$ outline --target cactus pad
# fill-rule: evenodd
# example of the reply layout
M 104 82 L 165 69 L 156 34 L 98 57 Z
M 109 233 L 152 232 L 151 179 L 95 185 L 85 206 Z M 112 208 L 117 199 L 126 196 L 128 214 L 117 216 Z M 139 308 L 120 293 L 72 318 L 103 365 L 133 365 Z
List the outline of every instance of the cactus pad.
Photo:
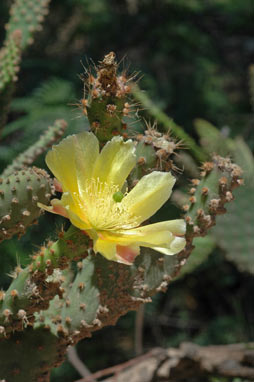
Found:
M 1 179 L 0 190 L 0 241 L 11 238 L 15 234 L 21 235 L 25 233 L 26 228 L 32 224 L 35 223 L 41 212 L 40 208 L 37 205 L 38 201 L 44 203 L 48 203 L 52 193 L 50 180 L 46 171 L 34 168 L 21 170 L 12 174 L 7 178 Z
M 104 143 L 109 140 L 115 135 L 124 135 L 126 127 L 122 120 L 125 115 L 128 115 L 130 107 L 127 97 L 130 92 L 130 89 L 127 77 L 123 74 L 119 76 L 117 74 L 117 64 L 115 60 L 115 54 L 112 52 L 107 55 L 104 58 L 96 69 L 96 77 L 89 73 L 85 79 L 84 77 L 85 89 L 87 93 L 87 99 L 82 99 L 81 104 L 83 111 L 88 117 L 91 128 L 100 141 Z

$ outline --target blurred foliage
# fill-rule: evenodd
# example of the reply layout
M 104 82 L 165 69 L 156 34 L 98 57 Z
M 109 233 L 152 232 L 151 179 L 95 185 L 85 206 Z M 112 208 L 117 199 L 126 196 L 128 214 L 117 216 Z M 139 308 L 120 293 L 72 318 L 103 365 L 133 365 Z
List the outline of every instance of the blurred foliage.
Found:
M 232 146 L 242 145 L 234 138 L 240 135 L 248 144 L 251 153 L 254 148 L 254 96 L 247 93 L 254 88 L 248 75 L 248 68 L 254 61 L 254 38 L 253 27 L 254 5 L 252 0 L 239 1 L 229 0 L 52 0 L 50 13 L 47 17 L 43 31 L 35 37 L 35 44 L 24 54 L 15 97 L 12 103 L 8 123 L 3 132 L 0 148 L 0 170 L 10 163 L 13 158 L 32 144 L 45 129 L 57 118 L 67 119 L 69 126 L 67 134 L 80 131 L 87 126 L 85 118 L 75 105 L 82 96 L 82 83 L 78 75 L 83 71 L 82 65 L 93 66 L 90 56 L 96 61 L 112 50 L 123 60 L 121 66 L 131 73 L 134 69 L 141 72 L 140 87 L 147 90 L 155 105 L 160 108 L 195 139 L 199 136 L 204 151 L 233 155 Z M 195 251 L 183 269 L 184 273 L 170 286 L 166 294 L 158 294 L 146 308 L 144 327 L 144 349 L 156 346 L 176 346 L 183 341 L 193 341 L 201 345 L 227 343 L 254 340 L 252 303 L 253 277 L 247 272 L 243 272 L 225 257 L 209 236 L 204 242 L 200 240 Z M 79 356 L 93 371 L 115 364 L 134 356 L 134 313 L 130 313 L 119 321 L 117 327 L 104 329 L 95 333 L 93 337 L 78 345 Z M 17 262 L 26 263 L 28 254 L 33 250 L 31 240 L 37 246 L 58 227 L 64 222 L 60 217 L 51 216 L 41 220 L 40 228 L 33 226 L 25 237 L 0 244 L 2 273 L 7 274 L 0 281 L 5 288 L 9 281 L 8 274 Z M 52 382 L 62 382 L 78 379 L 78 373 L 66 362 L 53 372 Z M 8 19 L 8 10 L 11 0 L 0 1 L 0 41 L 4 39 L 4 25 Z M 175 215 L 175 208 L 165 208 L 168 220 Z M 238 156 L 240 162 L 247 152 L 244 148 Z M 42 158 L 37 158 L 38 166 L 44 166 Z M 146 111 L 140 111 L 141 116 L 150 116 Z M 225 382 L 215 377 L 210 382 Z M 179 183 L 183 191 L 186 185 Z

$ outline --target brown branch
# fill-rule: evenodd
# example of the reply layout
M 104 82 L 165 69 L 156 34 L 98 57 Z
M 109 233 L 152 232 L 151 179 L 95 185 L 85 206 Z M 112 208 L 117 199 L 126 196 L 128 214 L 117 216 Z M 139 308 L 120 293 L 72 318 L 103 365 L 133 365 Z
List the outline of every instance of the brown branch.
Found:
M 140 356 L 123 363 L 104 369 L 94 373 L 84 378 L 80 379 L 74 382 L 92 382 L 96 377 L 96 379 L 110 375 L 110 374 L 117 375 L 122 371 L 132 366 L 134 366 L 138 363 L 143 362 L 141 361 L 145 360 L 151 356 L 152 352 L 148 352 L 147 354 Z
M 138 356 L 142 354 L 143 352 L 143 333 L 144 319 L 144 315 L 145 305 L 143 304 L 141 305 L 140 305 L 136 313 L 135 324 L 135 346 L 134 344 L 135 350 L 135 354 Z
M 95 373 L 91 377 L 100 378 L 105 377 L 111 374 L 114 376 L 102 380 L 105 382 L 124 382 L 128 381 L 135 382 L 160 382 L 164 381 L 177 382 L 184 382 L 192 380 L 194 377 L 196 382 L 203 382 L 210 376 L 217 376 L 227 378 L 239 377 L 249 381 L 254 381 L 254 343 L 244 344 L 220 345 L 203 347 L 190 343 L 183 343 L 178 349 L 174 348 L 165 349 L 157 348 L 142 356 L 136 358 L 124 363 L 111 367 Z M 90 377 L 76 381 L 77 382 L 91 382 Z
M 86 377 L 91 375 L 91 373 L 89 369 L 87 367 L 80 359 L 77 352 L 76 348 L 72 346 L 70 346 L 67 351 L 68 360 L 72 365 L 79 373 L 82 377 Z M 95 378 L 90 381 L 92 382 L 96 382 Z

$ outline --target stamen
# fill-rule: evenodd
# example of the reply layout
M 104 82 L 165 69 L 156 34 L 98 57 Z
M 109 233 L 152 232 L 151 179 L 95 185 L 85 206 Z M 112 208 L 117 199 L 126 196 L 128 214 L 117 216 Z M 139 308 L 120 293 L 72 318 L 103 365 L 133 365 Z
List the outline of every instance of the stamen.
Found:
M 129 213 L 128 207 L 121 202 L 125 195 L 120 191 L 118 186 L 114 184 L 109 184 L 105 182 L 101 182 L 99 178 L 95 179 L 88 179 L 82 193 L 82 200 L 79 201 L 80 207 L 84 212 L 93 228 L 97 230 L 118 230 L 133 228 L 138 226 L 137 218 Z

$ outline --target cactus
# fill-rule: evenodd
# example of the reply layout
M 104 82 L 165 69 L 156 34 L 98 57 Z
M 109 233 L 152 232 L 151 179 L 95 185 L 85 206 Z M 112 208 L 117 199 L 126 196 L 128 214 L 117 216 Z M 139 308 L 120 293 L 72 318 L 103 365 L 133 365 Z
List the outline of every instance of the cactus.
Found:
M 127 125 L 122 120 L 124 116 L 128 115 L 130 107 L 127 96 L 130 92 L 129 79 L 124 73 L 117 77 L 117 64 L 115 60 L 115 54 L 112 52 L 107 55 L 104 58 L 99 64 L 96 78 L 89 72 L 85 78 L 84 76 L 85 90 L 84 98 L 81 101 L 81 107 L 88 118 L 91 128 L 96 134 L 101 142 L 105 142 L 111 138 L 114 135 L 124 134 Z
M 9 288 L 6 292 L 1 292 L 0 325 L 1 337 L 6 337 L 12 330 L 23 330 L 24 326 L 24 318 L 27 326 L 33 325 L 34 319 L 33 313 L 48 308 L 50 302 L 57 294 L 62 297 L 64 290 L 61 284 L 65 281 L 61 271 L 67 267 L 71 260 L 79 260 L 87 256 L 88 242 L 87 237 L 81 232 L 71 227 L 65 234 L 61 232 L 59 240 L 54 243 L 50 242 L 46 246 L 42 246 L 37 254 L 33 255 L 31 264 L 24 269 L 17 267 L 12 274 L 14 279 Z
M 119 74 L 115 56 L 111 51 L 99 64 L 94 75 L 90 73 L 84 78 L 86 91 L 81 103 L 83 114 L 87 115 L 92 130 L 100 142 L 91 134 L 75 136 L 65 140 L 47 156 L 47 164 L 58 158 L 55 176 L 63 171 L 66 178 L 59 182 L 51 180 L 44 170 L 29 167 L 35 158 L 57 139 L 65 127 L 65 123 L 59 120 L 35 144 L 22 154 L 3 172 L 0 195 L 0 240 L 9 239 L 13 234 L 23 235 L 29 226 L 36 221 L 40 213 L 38 205 L 51 212 L 57 213 L 69 218 L 73 224 L 67 231 L 60 230 L 57 241 L 48 240 L 31 258 L 30 263 L 24 268 L 17 266 L 12 273 L 13 279 L 6 291 L 0 291 L 0 378 L 8 382 L 38 381 L 49 382 L 51 368 L 63 362 L 68 345 L 73 345 L 105 326 L 115 324 L 120 316 L 150 301 L 155 293 L 166 290 L 168 283 L 179 274 L 193 248 L 193 238 L 204 236 L 216 221 L 216 215 L 225 213 L 224 204 L 233 200 L 232 190 L 241 184 L 241 170 L 229 160 L 217 156 L 202 165 L 201 180 L 192 180 L 190 204 L 184 206 L 186 226 L 186 246 L 178 255 L 170 256 L 162 254 L 168 247 L 154 244 L 153 249 L 144 246 L 137 257 L 120 265 L 115 258 L 108 259 L 103 251 L 94 251 L 97 241 L 107 239 L 102 235 L 114 233 L 115 225 L 110 231 L 97 229 L 87 217 L 80 217 L 77 211 L 79 207 L 70 197 L 78 192 L 88 192 L 93 197 L 93 186 L 85 183 L 86 189 L 82 189 L 81 184 L 73 182 L 73 174 L 79 163 L 68 142 L 75 142 L 77 152 L 82 157 L 82 138 L 91 139 L 87 161 L 92 162 L 100 146 L 107 150 L 106 143 L 116 135 L 123 136 L 112 141 L 117 146 L 126 149 L 131 163 L 134 167 L 123 187 L 113 194 L 115 214 L 120 220 L 122 200 L 145 174 L 145 180 L 157 169 L 157 176 L 172 179 L 165 172 L 175 169 L 173 154 L 181 147 L 168 133 L 161 133 L 153 127 L 145 126 L 143 134 L 136 134 L 126 123 L 125 117 L 130 113 L 130 80 L 125 73 Z M 90 199 L 100 208 L 104 207 L 101 195 L 108 192 L 105 181 L 98 184 L 98 199 Z M 30 32 L 36 28 L 32 23 L 30 29 L 25 27 L 21 47 L 26 46 L 30 38 Z M 18 13 L 26 1 L 15 4 L 12 13 L 11 26 L 15 16 L 20 23 Z M 206 155 L 189 139 L 192 150 L 198 159 Z M 55 189 L 59 192 L 63 192 L 61 200 L 55 198 L 49 208 L 49 200 Z M 81 163 L 80 176 L 88 178 L 88 164 Z M 183 242 L 181 235 L 173 229 L 167 233 Z M 47 2 L 41 0 L 37 11 L 44 13 Z M 115 233 L 120 241 L 128 231 L 129 226 L 124 231 Z M 134 226 L 139 236 L 145 227 Z M 62 147 L 68 150 L 68 158 L 63 157 Z M 122 244 L 121 251 L 135 247 Z M 105 157 L 105 162 L 104 177 L 109 166 Z M 112 198 L 108 198 L 105 203 L 113 204 Z M 112 161 L 114 168 L 119 164 Z M 124 142 L 130 136 L 132 141 Z M 140 246 L 147 244 L 141 240 Z M 127 259 L 132 252 L 127 252 Z
M 147 130 L 144 131 L 144 134 L 140 134 L 136 135 L 135 139 L 137 140 L 136 152 L 137 158 L 137 165 L 132 172 L 130 176 L 131 181 L 133 185 L 145 174 L 149 173 L 155 169 L 165 170 L 163 171 L 178 170 L 174 163 L 172 159 L 171 159 L 177 150 L 181 147 L 181 143 L 177 143 L 169 134 L 163 134 L 158 131 L 153 127 L 148 126 Z
M 236 163 L 240 165 L 243 171 L 244 186 L 235 192 L 237 203 L 233 203 L 228 207 L 226 215 L 218 218 L 217 223 L 212 232 L 214 237 L 222 249 L 224 249 L 226 258 L 231 261 L 242 271 L 253 273 L 254 271 L 253 253 L 254 249 L 254 244 L 252 236 L 253 219 L 254 219 L 252 211 L 248 206 L 252 205 L 253 201 L 253 194 L 254 158 L 249 148 L 242 138 L 238 137 L 234 139 L 223 137 L 219 130 L 208 122 L 203 120 L 196 120 L 195 125 L 198 133 L 201 139 L 201 143 L 206 150 L 220 152 L 225 155 L 228 154 L 233 158 Z M 252 92 L 252 81 L 250 87 Z M 206 130 L 206 136 L 204 133 Z
M 0 348 L 0 355 L 1 359 L 0 364 L 1 368 L 0 375 L 0 379 L 8 381 L 15 381 L 17 380 L 21 382 L 30 381 L 45 381 L 49 380 L 49 365 L 52 369 L 57 363 L 56 361 L 59 357 L 59 347 L 56 346 L 60 342 L 58 338 L 52 334 L 47 330 L 41 328 L 36 330 L 28 328 L 23 332 L 17 332 L 10 338 L 2 340 Z M 6 360 L 3 364 L 2 360 Z
M 202 167 L 201 180 L 193 179 L 192 182 L 193 187 L 189 190 L 191 195 L 189 199 L 190 204 L 185 204 L 183 208 L 187 214 L 186 219 L 188 223 L 188 231 L 191 236 L 204 236 L 209 228 L 211 228 L 215 223 L 215 216 L 225 212 L 224 204 L 233 200 L 233 196 L 232 191 L 242 183 L 241 174 L 242 176 L 242 171 L 240 167 L 231 163 L 230 159 L 223 158 L 218 155 L 214 157 L 212 162 L 205 162 Z
M 21 44 L 22 49 L 26 48 L 28 45 L 33 43 L 33 34 L 37 31 L 41 31 L 42 27 L 41 25 L 45 17 L 48 13 L 48 7 L 50 0 L 39 0 L 35 2 L 30 0 L 15 0 L 10 10 L 10 17 L 9 21 L 6 26 L 7 34 L 7 40 L 14 31 L 18 30 L 22 31 L 22 35 Z
M 17 80 L 17 74 L 20 68 L 20 63 L 22 51 L 29 45 L 33 43 L 33 35 L 35 31 L 40 31 L 42 28 L 41 24 L 45 16 L 48 12 L 48 5 L 50 0 L 40 0 L 35 2 L 28 0 L 15 0 L 10 10 L 10 17 L 9 21 L 5 27 L 7 32 L 3 47 L 0 51 L 0 106 L 1 112 L 0 125 L 0 129 L 3 127 L 7 119 L 11 97 L 14 90 L 14 85 Z
M 41 213 L 40 209 L 37 205 L 38 201 L 44 202 L 48 202 L 51 196 L 52 190 L 50 179 L 48 174 L 44 170 L 33 167 L 34 168 L 25 169 L 15 172 L 8 177 L 1 178 L 0 191 L 0 241 L 11 238 L 14 234 L 18 234 L 20 236 L 26 232 L 27 227 L 36 222 Z
M 3 127 L 6 121 L 9 105 L 14 88 L 14 84 L 17 79 L 17 73 L 19 70 L 19 64 L 21 57 L 21 50 L 20 46 L 21 42 L 21 31 L 17 30 L 10 34 L 9 39 L 5 41 L 3 48 L 1 48 L 0 53 L 0 103 L 2 111 L 0 119 L 0 129 Z
M 21 49 L 20 47 L 21 43 L 22 31 L 16 30 L 10 35 L 8 40 L 4 42 L 4 46 L 0 52 L 1 61 L 0 68 L 0 90 L 3 90 L 6 86 L 8 89 L 8 86 L 17 80 L 16 74 L 19 69 L 19 64 L 21 57 Z

